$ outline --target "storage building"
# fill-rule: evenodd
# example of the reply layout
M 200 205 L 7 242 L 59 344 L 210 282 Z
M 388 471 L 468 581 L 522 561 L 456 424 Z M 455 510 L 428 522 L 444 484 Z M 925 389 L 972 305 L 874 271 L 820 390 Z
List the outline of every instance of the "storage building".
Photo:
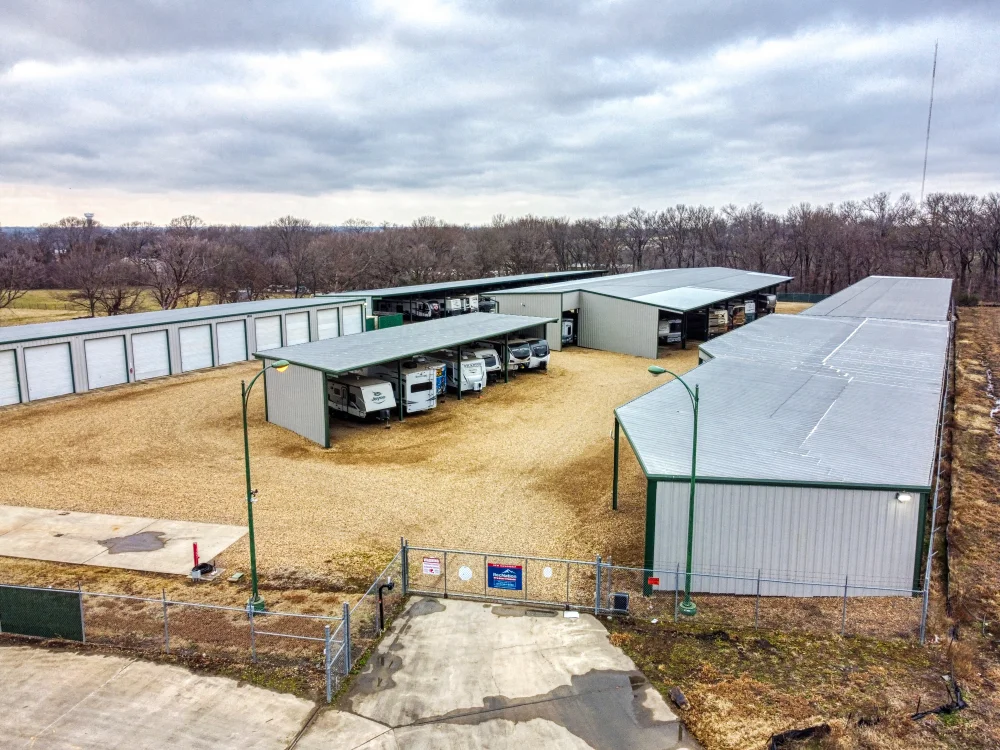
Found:
M 415 302 L 471 295 L 492 295 L 494 291 L 506 290 L 553 282 L 563 282 L 600 277 L 606 272 L 602 269 L 575 269 L 577 270 L 543 272 L 460 280 L 439 281 L 422 284 L 344 292 L 329 296 L 346 296 L 365 299 L 369 311 L 384 310 L 401 313 L 406 312 L 408 305 Z
M 365 313 L 363 300 L 320 298 L 274 299 L 7 327 L 0 328 L 0 406 L 20 403 L 249 360 L 254 352 L 364 331 Z
M 846 580 L 851 595 L 901 595 L 919 587 L 927 503 L 933 479 L 950 335 L 950 279 L 867 278 L 800 315 L 774 315 L 701 345 L 702 364 L 682 377 L 700 392 L 697 455 L 697 484 L 693 534 L 694 591 L 755 594 L 757 576 L 763 576 L 762 595 L 818 596 L 843 594 Z M 682 384 L 672 381 L 615 410 L 616 476 L 619 427 L 624 432 L 647 477 L 644 567 L 665 572 L 685 569 L 692 446 L 692 403 Z M 674 575 L 661 577 L 658 589 L 674 589 Z
M 391 362 L 401 369 L 401 361 L 420 354 L 446 349 L 456 349 L 459 362 L 463 345 L 486 339 L 509 338 L 510 334 L 543 326 L 550 321 L 543 318 L 482 313 L 438 319 L 413 325 L 369 331 L 347 339 L 327 340 L 276 349 L 255 355 L 266 364 L 279 360 L 289 361 L 289 367 L 280 373 L 270 370 L 265 371 L 266 419 L 326 447 L 330 447 L 330 418 L 327 395 L 329 378 Z M 403 419 L 403 401 L 399 399 L 399 418 Z M 506 367 L 507 354 L 504 350 L 499 356 Z
M 684 347 L 688 338 L 708 339 L 708 308 L 737 300 L 756 301 L 760 293 L 775 293 L 778 286 L 790 281 L 791 277 L 724 268 L 663 269 L 554 283 L 497 292 L 495 296 L 501 313 L 535 315 L 556 318 L 558 322 L 549 325 L 545 337 L 553 349 L 561 348 L 561 319 L 573 320 L 577 345 L 584 347 L 617 352 L 655 359 L 658 355 L 660 321 L 672 319 L 681 320 L 681 343 Z

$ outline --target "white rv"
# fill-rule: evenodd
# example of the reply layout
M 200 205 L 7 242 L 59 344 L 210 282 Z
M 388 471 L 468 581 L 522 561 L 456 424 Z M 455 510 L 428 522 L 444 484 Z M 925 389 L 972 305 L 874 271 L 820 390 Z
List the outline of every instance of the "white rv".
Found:
M 682 319 L 660 319 L 658 323 L 658 338 L 661 342 L 672 343 L 682 343 Z
M 436 300 L 440 307 L 440 314 L 443 316 L 449 316 L 461 314 L 463 313 L 463 303 L 461 298 L 456 297 L 454 298 L 447 298 Z
M 530 338 L 526 340 L 530 346 L 531 352 L 529 359 L 529 369 L 546 369 L 550 360 L 550 350 L 546 340 L 538 338 Z
M 402 376 L 402 396 L 398 380 L 397 366 L 393 364 L 376 365 L 368 369 L 369 375 L 385 379 L 391 384 L 397 401 L 404 404 L 406 413 L 414 413 L 435 408 L 437 404 L 436 370 L 429 364 L 417 362 L 413 360 L 402 361 L 399 371 Z
M 475 293 L 462 297 L 463 309 L 464 312 L 479 312 L 479 297 Z
M 513 371 L 521 369 L 529 369 L 531 354 L 531 346 L 525 339 L 510 339 L 508 351 L 508 370 Z M 477 347 L 492 347 L 499 352 L 504 343 L 503 340 L 488 340 L 475 343 Z
M 407 361 L 427 368 L 433 370 L 435 377 L 436 393 L 439 397 L 445 395 L 447 391 L 447 378 L 446 365 L 443 361 L 424 355 L 418 355 Z
M 561 340 L 563 345 L 569 345 L 575 343 L 575 331 L 574 320 L 571 318 L 563 318 L 561 322 L 562 329 L 561 334 Z
M 329 378 L 327 384 L 328 408 L 363 419 L 371 415 L 380 420 L 388 420 L 389 411 L 396 406 L 392 385 L 384 380 L 353 374 L 347 374 Z
M 486 368 L 483 359 L 463 350 L 460 370 L 461 374 L 461 390 L 478 392 L 483 390 L 487 383 Z M 448 386 L 457 389 L 458 383 L 458 376 L 456 372 L 457 354 L 456 350 L 442 350 L 433 354 L 447 365 Z
M 486 346 L 472 345 L 469 350 L 469 354 L 482 359 L 484 363 L 487 376 L 487 382 L 491 382 L 498 378 L 502 370 L 502 366 L 501 359 L 496 349 L 491 346 Z M 463 349 L 463 355 L 466 350 Z

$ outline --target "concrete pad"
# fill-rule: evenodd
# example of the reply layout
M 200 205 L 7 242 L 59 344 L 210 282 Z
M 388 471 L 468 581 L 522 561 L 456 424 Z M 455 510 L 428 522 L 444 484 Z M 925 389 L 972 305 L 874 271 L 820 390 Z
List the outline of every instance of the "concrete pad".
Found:
M 365 750 L 397 750 L 397 745 L 391 728 L 360 716 L 343 711 L 332 709 L 318 714 L 307 731 L 296 745 L 296 750 L 325 750 L 329 748 L 365 748 Z
M 43 517 L 47 515 L 55 515 L 58 511 L 34 508 L 26 508 L 10 506 L 0 506 L 0 535 L 5 534 L 14 529 L 21 527 L 26 523 Z
M 192 566 L 192 542 L 198 542 L 200 558 L 205 561 L 211 560 L 241 538 L 247 531 L 245 527 L 114 515 L 42 510 L 12 506 L 0 506 L 0 534 L 0 556 L 14 557 L 138 570 L 149 572 L 188 575 Z M 116 552 L 100 542 L 134 536 L 146 532 L 163 544 L 160 548 L 143 551 Z
M 192 522 L 157 520 L 142 528 L 142 532 L 161 532 L 165 541 L 163 548 L 153 551 L 112 553 L 104 549 L 87 564 L 107 567 L 134 569 L 152 572 L 188 574 L 193 564 L 192 543 L 197 542 L 199 549 L 199 556 L 202 561 L 210 561 L 248 533 L 246 527 Z
M 5 747 L 30 747 L 36 750 L 157 750 L 168 747 L 206 747 L 226 749 L 284 750 L 302 727 L 314 706 L 309 701 L 220 678 L 193 674 L 182 668 L 135 661 L 119 657 L 83 655 L 24 647 L 0 647 L 0 674 L 5 675 L 4 690 L 0 692 L 0 732 Z
M 529 610 L 458 600 L 412 599 L 346 695 L 342 708 L 393 728 L 398 750 L 444 747 L 492 747 L 627 748 L 659 750 L 700 747 L 687 734 L 676 716 L 626 655 L 610 644 L 606 629 L 590 614 L 575 619 L 535 616 Z

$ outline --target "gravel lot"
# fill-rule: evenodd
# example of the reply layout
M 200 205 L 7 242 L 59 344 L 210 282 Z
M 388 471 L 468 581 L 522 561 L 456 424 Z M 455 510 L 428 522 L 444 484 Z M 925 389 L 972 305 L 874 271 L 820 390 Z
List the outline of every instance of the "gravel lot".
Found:
M 646 373 L 647 360 L 592 350 L 576 349 L 554 354 L 548 374 L 526 373 L 460 403 L 450 396 L 437 410 L 385 428 L 334 421 L 333 448 L 328 451 L 263 420 L 263 393 L 254 391 L 251 420 L 251 445 L 255 485 L 261 493 L 255 512 L 260 571 L 276 583 L 302 584 L 317 576 L 328 581 L 366 575 L 389 559 L 403 535 L 416 544 L 589 558 L 599 553 L 622 563 L 641 563 L 644 481 L 626 442 L 622 440 L 622 500 L 618 514 L 611 513 L 612 408 L 660 384 Z M 241 365 L 6 409 L 0 412 L 0 463 L 4 468 L 0 504 L 7 504 L 237 524 L 245 522 L 239 380 L 257 371 L 257 364 Z M 695 347 L 670 353 L 663 365 L 683 372 L 697 364 Z M 247 544 L 241 541 L 219 560 L 230 570 L 246 568 Z

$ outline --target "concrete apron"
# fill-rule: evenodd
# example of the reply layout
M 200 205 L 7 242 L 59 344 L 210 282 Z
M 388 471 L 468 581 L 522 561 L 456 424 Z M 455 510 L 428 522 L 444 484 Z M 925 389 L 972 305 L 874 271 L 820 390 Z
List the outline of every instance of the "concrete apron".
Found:
M 590 614 L 568 620 L 563 613 L 465 601 L 422 599 L 411 600 L 338 708 L 319 714 L 295 747 L 302 750 L 339 746 L 407 750 L 430 748 L 628 748 L 658 750 L 699 747 L 664 701 L 627 656 L 609 643 L 607 630 Z

